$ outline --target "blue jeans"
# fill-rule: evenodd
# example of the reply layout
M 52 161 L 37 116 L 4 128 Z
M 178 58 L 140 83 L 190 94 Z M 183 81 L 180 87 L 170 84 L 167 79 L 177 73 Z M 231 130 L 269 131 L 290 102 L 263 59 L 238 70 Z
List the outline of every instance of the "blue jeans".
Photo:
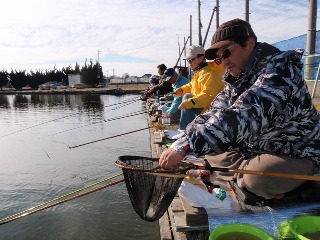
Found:
M 181 130 L 185 130 L 188 124 L 193 121 L 196 116 L 200 114 L 203 110 L 203 108 L 193 108 L 189 109 L 182 109 L 181 112 L 179 128 Z M 190 93 L 186 93 L 182 98 L 182 102 L 187 99 L 190 98 L 191 98 L 194 96 Z

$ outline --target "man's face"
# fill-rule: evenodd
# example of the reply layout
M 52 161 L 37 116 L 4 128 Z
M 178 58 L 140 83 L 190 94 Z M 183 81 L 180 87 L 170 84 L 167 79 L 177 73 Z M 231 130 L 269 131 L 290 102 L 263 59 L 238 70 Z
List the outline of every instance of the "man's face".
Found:
M 226 71 L 232 75 L 232 76 L 237 77 L 241 74 L 241 71 L 243 71 L 252 52 L 251 50 L 253 50 L 247 45 L 246 47 L 242 47 L 242 46 L 232 41 L 231 41 L 229 42 L 228 42 L 217 50 L 217 54 L 218 58 L 221 62 Z
M 177 80 L 177 75 L 173 74 L 170 80 L 169 81 L 173 84 L 175 84 Z
M 199 56 L 201 57 L 195 57 L 189 60 L 187 60 L 191 69 L 193 70 L 197 67 L 198 67 L 199 64 L 204 60 L 204 56 Z
M 161 68 L 158 68 L 158 73 L 161 77 L 164 73 L 163 69 L 162 71 Z

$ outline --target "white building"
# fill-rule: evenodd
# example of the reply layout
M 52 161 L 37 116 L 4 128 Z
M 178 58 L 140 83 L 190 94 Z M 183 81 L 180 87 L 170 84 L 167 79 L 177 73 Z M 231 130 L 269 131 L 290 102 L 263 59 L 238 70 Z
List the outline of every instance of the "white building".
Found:
M 80 74 L 68 74 L 68 77 L 69 87 L 73 87 L 76 84 L 82 83 L 82 78 Z

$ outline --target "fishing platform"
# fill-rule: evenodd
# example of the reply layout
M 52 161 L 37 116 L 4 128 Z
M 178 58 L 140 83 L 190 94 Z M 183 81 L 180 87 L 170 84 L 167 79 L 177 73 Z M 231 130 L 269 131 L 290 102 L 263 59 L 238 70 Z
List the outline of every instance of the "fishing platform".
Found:
M 293 218 L 297 216 L 305 215 L 320 216 L 320 185 L 316 182 L 307 181 L 304 185 L 286 195 L 286 197 L 280 200 L 275 199 L 271 200 L 267 200 L 244 190 L 239 188 L 235 183 L 216 180 L 214 171 L 209 178 L 214 185 L 219 185 L 227 194 L 228 201 L 226 201 L 224 207 L 212 208 L 193 207 L 183 198 L 177 194 L 166 212 L 159 220 L 160 234 L 161 240 L 207 240 L 214 229 L 225 224 L 240 223 L 249 224 L 260 228 L 272 236 L 272 239 L 279 239 L 279 227 Z M 146 107 L 148 114 L 149 127 L 157 124 L 162 126 L 162 129 L 158 128 L 150 128 L 151 144 L 152 157 L 160 157 L 162 151 L 166 149 L 172 141 L 168 137 L 168 132 L 178 128 L 178 124 L 161 124 L 161 114 L 151 109 L 152 104 L 152 100 L 146 100 Z

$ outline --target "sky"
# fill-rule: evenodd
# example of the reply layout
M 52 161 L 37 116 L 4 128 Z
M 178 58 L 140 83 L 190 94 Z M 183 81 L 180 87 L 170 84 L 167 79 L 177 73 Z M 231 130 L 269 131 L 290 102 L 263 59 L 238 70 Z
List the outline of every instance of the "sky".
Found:
M 28 71 L 61 69 L 70 65 L 74 68 L 76 63 L 83 67 L 86 60 L 95 62 L 99 61 L 105 76 L 121 76 L 126 73 L 132 76 L 141 76 L 146 73 L 157 74 L 157 65 L 163 63 L 168 67 L 174 66 L 179 58 L 179 48 L 183 49 L 184 43 L 190 34 L 190 15 L 192 20 L 192 45 L 199 44 L 198 17 L 198 0 L 72 0 L 9 0 L 1 2 L 0 27 L 0 69 L 9 70 L 24 70 Z M 249 21 L 260 42 L 273 43 L 301 35 L 306 34 L 308 30 L 308 0 L 249 0 Z M 220 0 L 219 19 L 220 24 L 234 18 L 244 19 L 245 5 L 245 0 Z M 201 21 L 202 25 L 201 34 L 204 40 L 216 0 L 201 0 Z M 216 28 L 216 12 L 213 17 L 204 48 L 209 48 L 212 35 Z M 317 30 L 320 22 L 317 18 Z M 318 16 L 320 10 L 318 0 Z M 191 42 L 187 42 L 187 48 Z M 182 59 L 181 64 L 185 64 Z

